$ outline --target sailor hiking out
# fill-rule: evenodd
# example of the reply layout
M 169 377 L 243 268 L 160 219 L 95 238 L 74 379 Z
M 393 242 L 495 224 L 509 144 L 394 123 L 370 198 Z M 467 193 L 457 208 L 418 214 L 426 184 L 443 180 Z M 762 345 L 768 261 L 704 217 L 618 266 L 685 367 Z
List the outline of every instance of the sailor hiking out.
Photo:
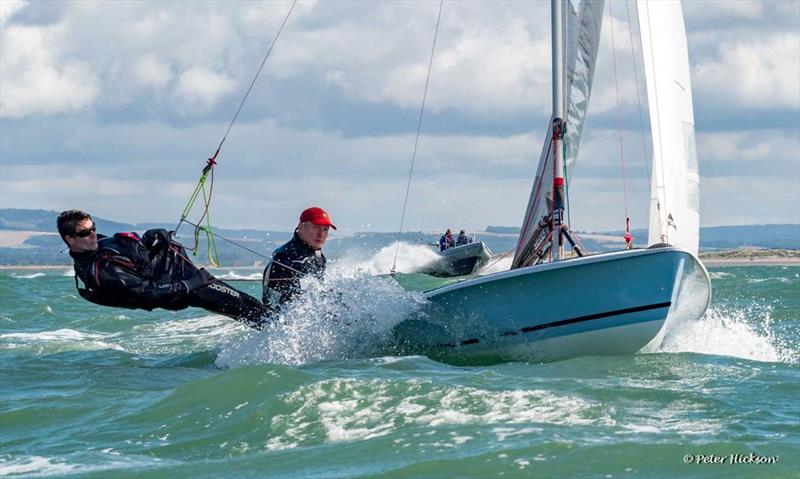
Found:
M 74 262 L 76 287 L 83 298 L 99 305 L 151 311 L 157 308 L 180 310 L 193 306 L 230 317 L 255 328 L 263 328 L 267 319 L 267 311 L 258 300 L 215 278 L 204 269 L 198 268 L 189 260 L 182 245 L 170 239 L 170 233 L 163 229 L 150 229 L 141 238 L 135 233 L 118 233 L 110 237 L 97 234 L 93 219 L 89 214 L 78 210 L 67 210 L 60 214 L 57 221 L 59 233 L 69 248 L 69 252 Z M 79 285 L 78 279 L 85 285 L 82 289 Z

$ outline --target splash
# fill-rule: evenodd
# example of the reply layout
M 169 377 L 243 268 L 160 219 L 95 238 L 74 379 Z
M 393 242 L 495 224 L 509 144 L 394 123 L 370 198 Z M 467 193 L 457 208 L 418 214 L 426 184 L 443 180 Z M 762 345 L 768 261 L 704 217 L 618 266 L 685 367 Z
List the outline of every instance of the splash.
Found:
M 393 327 L 419 309 L 425 301 L 423 295 L 404 291 L 392 278 L 371 276 L 363 271 L 332 268 L 323 284 L 311 278 L 304 278 L 301 283 L 304 293 L 294 301 L 263 331 L 247 331 L 223 344 L 217 359 L 218 366 L 228 367 L 265 363 L 297 365 L 321 361 L 372 356 L 385 347 Z
M 362 271 L 372 275 L 388 274 L 391 270 L 394 263 L 395 251 L 397 255 L 396 272 L 412 273 L 428 268 L 441 258 L 432 247 L 420 244 L 412 244 L 400 241 L 398 245 L 394 243 L 381 249 L 373 256 L 365 261 L 359 260 L 352 256 L 344 258 L 336 263 L 341 271 Z
M 668 331 L 660 348 L 661 352 L 691 352 L 735 357 L 758 361 L 795 363 L 799 360 L 797 347 L 784 343 L 782 339 L 776 335 L 771 327 L 771 307 L 754 307 L 744 309 L 723 309 L 709 308 L 702 320 L 686 322 L 677 325 Z
M 231 270 L 230 269 L 227 273 L 215 274 L 215 277 L 222 280 L 262 280 L 262 271 L 253 272 L 253 273 L 244 274 Z
M 505 253 L 493 256 L 476 274 L 481 276 L 510 270 L 513 259 L 513 255 L 512 252 Z

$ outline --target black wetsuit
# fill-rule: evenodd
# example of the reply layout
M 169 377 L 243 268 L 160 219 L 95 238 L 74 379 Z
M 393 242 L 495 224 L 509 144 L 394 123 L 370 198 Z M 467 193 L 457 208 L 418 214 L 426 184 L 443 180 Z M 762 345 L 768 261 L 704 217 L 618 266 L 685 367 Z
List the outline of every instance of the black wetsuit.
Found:
M 78 253 L 69 252 L 73 259 L 76 276 L 76 286 L 82 297 L 94 303 L 106 306 L 150 310 L 157 308 L 180 310 L 191 306 L 228 316 L 255 328 L 264 327 L 267 311 L 257 299 L 235 289 L 192 264 L 188 259 L 184 248 L 178 243 L 170 240 L 166 230 L 147 230 L 141 239 L 136 233 L 117 233 L 112 237 L 98 236 L 98 250 Z M 79 288 L 78 277 L 86 287 Z
M 263 304 L 273 311 L 277 311 L 284 304 L 292 300 L 297 294 L 301 292 L 300 279 L 308 274 L 312 274 L 322 281 L 326 265 L 326 259 L 320 250 L 315 250 L 301 239 L 295 231 L 293 238 L 273 252 L 272 261 L 265 269 L 263 275 Z

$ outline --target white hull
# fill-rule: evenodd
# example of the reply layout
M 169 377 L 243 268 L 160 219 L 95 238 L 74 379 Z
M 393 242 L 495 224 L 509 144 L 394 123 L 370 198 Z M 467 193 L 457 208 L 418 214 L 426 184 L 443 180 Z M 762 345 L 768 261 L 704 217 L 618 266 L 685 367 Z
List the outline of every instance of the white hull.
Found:
M 710 302 L 710 281 L 706 270 L 693 254 L 680 248 L 667 247 L 601 254 L 512 270 L 476 278 L 425 292 L 432 305 L 424 314 L 401 323 L 394 331 L 405 352 L 420 353 L 448 361 L 474 363 L 512 360 L 547 361 L 586 355 L 625 355 L 658 347 L 670 323 L 701 318 Z
M 486 245 L 481 241 L 476 241 L 471 243 L 450 248 L 442 252 L 439 252 L 440 258 L 431 265 L 419 271 L 419 272 L 435 276 L 446 277 L 462 276 L 471 274 L 475 272 L 488 262 L 492 254 Z

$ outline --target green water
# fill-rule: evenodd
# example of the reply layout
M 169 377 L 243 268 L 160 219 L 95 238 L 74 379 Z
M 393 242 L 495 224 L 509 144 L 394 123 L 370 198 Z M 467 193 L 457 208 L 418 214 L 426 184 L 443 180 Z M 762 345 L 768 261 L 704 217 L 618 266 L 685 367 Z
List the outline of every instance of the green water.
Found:
M 397 322 L 421 306 L 421 295 L 408 290 L 426 289 L 434 279 L 412 275 L 401 278 L 406 290 L 392 280 L 356 274 L 340 275 L 328 283 L 348 309 L 344 315 L 321 294 L 294 310 L 292 322 L 266 336 L 200 310 L 149 313 L 96 307 L 76 297 L 73 279 L 60 271 L 0 271 L 0 472 L 4 476 L 165 477 L 636 477 L 800 477 L 800 266 L 712 268 L 713 300 L 705 319 L 668 334 L 661 353 L 626 357 L 589 357 L 544 364 L 510 363 L 484 367 L 455 367 L 417 356 L 397 357 L 375 347 Z M 732 464 L 736 456 L 769 462 L 765 464 Z M 258 295 L 258 282 L 236 282 L 238 286 Z

